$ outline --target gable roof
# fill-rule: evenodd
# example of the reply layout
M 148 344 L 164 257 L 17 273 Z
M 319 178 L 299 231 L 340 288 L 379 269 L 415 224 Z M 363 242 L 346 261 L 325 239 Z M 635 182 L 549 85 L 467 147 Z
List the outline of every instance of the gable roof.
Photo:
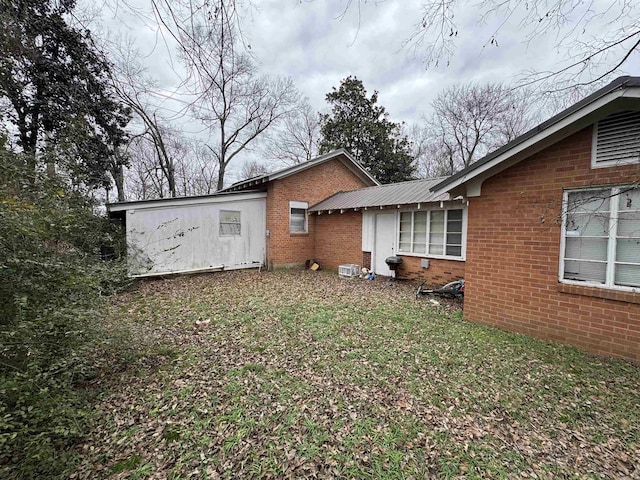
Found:
M 593 123 L 599 119 L 623 108 L 640 108 L 640 77 L 623 76 L 616 79 L 609 84 L 518 137 L 457 173 L 434 185 L 431 189 L 435 194 L 454 190 L 459 193 L 461 187 L 470 182 L 475 181 L 474 189 L 467 188 L 467 196 L 479 195 L 481 182 L 520 161 Z
M 363 188 L 351 191 L 339 192 L 309 208 L 311 212 L 385 206 L 394 205 L 404 205 L 433 202 L 446 201 L 450 200 L 449 193 L 437 194 L 430 191 L 431 187 L 441 182 L 445 177 L 433 178 Z
M 317 157 L 308 161 L 267 174 L 254 177 L 237 182 L 228 187 L 222 189 L 218 192 L 229 192 L 257 188 L 271 181 L 287 177 L 335 159 L 339 159 L 348 168 L 366 184 L 373 185 L 381 185 L 366 169 L 357 162 L 347 150 L 343 149 L 339 149 Z

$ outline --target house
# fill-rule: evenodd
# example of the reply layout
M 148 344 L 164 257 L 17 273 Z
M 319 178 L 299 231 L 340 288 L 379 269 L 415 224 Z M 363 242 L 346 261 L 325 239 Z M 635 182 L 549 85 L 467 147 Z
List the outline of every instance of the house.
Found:
M 335 269 L 343 262 L 369 267 L 379 274 L 391 274 L 383 260 L 394 254 L 404 259 L 398 276 L 438 284 L 460 278 L 466 279 L 464 318 L 551 341 L 574 345 L 599 354 L 640 361 L 640 77 L 622 77 L 451 177 L 380 185 L 343 149 L 274 173 L 245 180 L 209 196 L 120 203 L 107 206 L 111 215 L 122 218 L 126 227 L 132 274 L 143 275 L 217 269 L 301 266 L 315 258 L 324 268 Z
M 462 198 L 451 198 L 449 194 L 434 194 L 429 189 L 444 179 L 426 179 L 364 188 L 352 191 L 340 192 L 310 207 L 309 211 L 316 216 L 316 242 L 315 257 L 323 267 L 336 269 L 340 263 L 354 263 L 369 268 L 381 275 L 392 275 L 384 259 L 393 255 L 400 256 L 403 261 L 397 273 L 398 277 L 405 279 L 424 279 L 430 284 L 437 284 L 464 277 L 464 265 L 466 245 L 467 212 L 466 203 Z
M 463 196 L 468 202 L 464 318 L 544 339 L 574 345 L 599 354 L 640 361 L 640 77 L 621 77 L 467 168 L 431 187 L 433 195 Z
M 378 185 L 377 181 L 344 150 L 337 150 L 304 163 L 240 182 L 211 195 L 114 203 L 106 206 L 111 218 L 119 218 L 124 225 L 129 249 L 128 258 L 130 273 L 136 277 L 174 273 L 251 268 L 267 265 L 271 267 L 298 266 L 314 256 L 316 226 L 314 217 L 309 217 L 308 207 L 341 190 Z

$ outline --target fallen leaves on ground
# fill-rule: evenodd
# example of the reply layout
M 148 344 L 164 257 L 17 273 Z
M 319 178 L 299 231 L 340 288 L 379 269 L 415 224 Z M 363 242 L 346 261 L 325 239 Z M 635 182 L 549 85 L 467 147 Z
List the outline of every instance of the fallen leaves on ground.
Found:
M 454 303 L 436 305 L 413 296 L 415 286 L 402 282 L 347 280 L 325 272 L 275 272 L 238 271 L 140 282 L 134 290 L 119 296 L 105 315 L 107 325 L 129 328 L 136 360 L 127 371 L 104 376 L 96 387 L 102 389 L 95 426 L 78 451 L 81 463 L 71 478 L 421 478 L 442 477 L 509 478 L 639 478 L 639 369 L 623 362 L 596 358 L 576 350 L 465 322 Z

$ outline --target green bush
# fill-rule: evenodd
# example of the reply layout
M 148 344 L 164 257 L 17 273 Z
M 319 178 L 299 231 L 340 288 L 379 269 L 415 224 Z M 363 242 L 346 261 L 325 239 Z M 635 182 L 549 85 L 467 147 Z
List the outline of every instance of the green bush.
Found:
M 91 409 L 86 388 L 79 388 L 97 372 L 96 351 L 107 348 L 109 339 L 101 332 L 99 308 L 106 295 L 127 284 L 123 261 L 102 261 L 99 254 L 101 245 L 108 244 L 122 252 L 123 244 L 121 230 L 104 217 L 96 214 L 92 203 L 86 193 L 60 179 L 26 175 L 24 158 L 20 155 L 0 150 L 0 261 L 0 478 L 50 478 L 62 475 L 72 455 L 71 448 L 89 421 Z

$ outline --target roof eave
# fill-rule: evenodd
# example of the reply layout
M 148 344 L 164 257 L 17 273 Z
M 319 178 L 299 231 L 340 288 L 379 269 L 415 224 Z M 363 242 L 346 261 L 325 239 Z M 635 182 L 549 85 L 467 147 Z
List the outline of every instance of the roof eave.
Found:
M 603 109 L 618 99 L 629 98 L 640 99 L 640 84 L 635 77 L 621 77 L 607 86 L 532 129 L 514 140 L 463 170 L 430 188 L 431 191 L 437 194 L 454 191 L 459 192 L 468 182 L 488 173 L 502 163 L 505 169 L 512 164 L 504 165 L 506 161 L 529 150 L 535 150 L 535 146 L 539 144 L 546 139 L 558 134 L 564 130 L 568 131 L 571 126 L 577 124 L 583 129 L 586 125 L 578 124 L 580 120 L 585 119 Z M 513 162 L 516 163 L 536 152 L 532 151 Z M 472 192 L 465 192 L 469 196 L 474 196 L 480 192 Z

